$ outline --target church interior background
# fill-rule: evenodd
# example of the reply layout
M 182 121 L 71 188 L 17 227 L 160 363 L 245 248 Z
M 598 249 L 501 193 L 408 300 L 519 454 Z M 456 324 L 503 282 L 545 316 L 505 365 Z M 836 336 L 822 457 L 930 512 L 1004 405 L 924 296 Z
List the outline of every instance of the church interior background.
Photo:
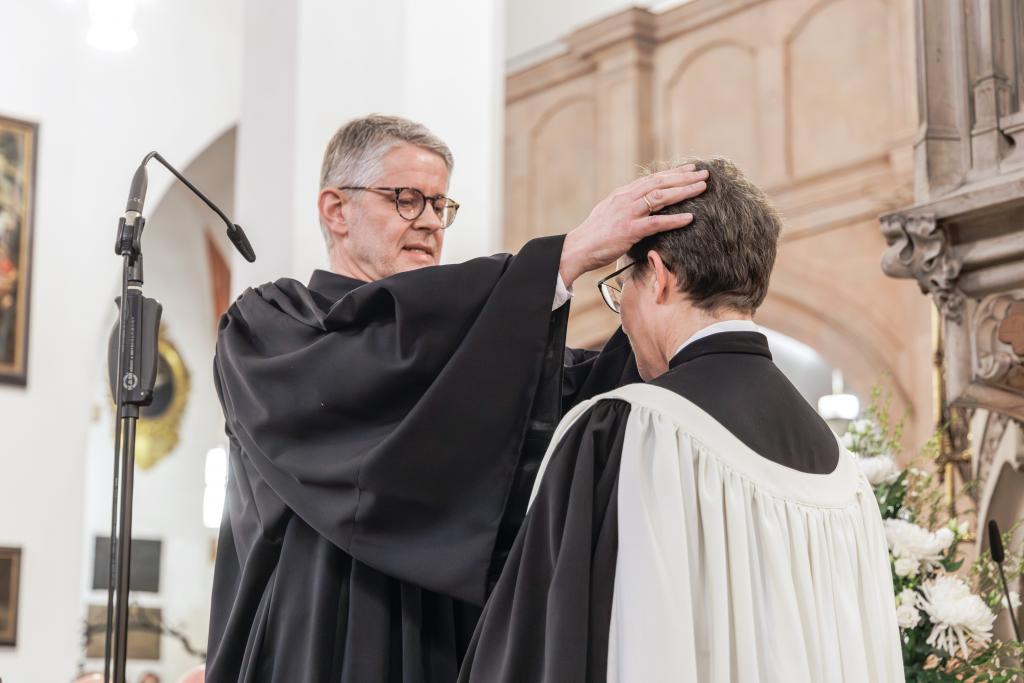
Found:
M 446 241 L 447 262 L 520 247 L 528 238 L 570 230 L 604 194 L 658 161 L 713 154 L 731 157 L 772 197 L 786 221 L 769 297 L 755 319 L 767 330 L 776 360 L 812 404 L 832 394 L 855 396 L 862 412 L 876 386 L 891 394 L 893 413 L 907 416 L 903 460 L 943 425 L 941 461 L 933 465 L 956 491 L 974 482 L 962 504 L 1007 527 L 1024 515 L 1024 151 L 1024 0 L 703 0 L 633 3 L 610 0 L 386 0 L 375 3 L 166 0 L 2 0 L 0 118 L 0 171 L 25 168 L 20 236 L 19 287 L 0 315 L 19 321 L 10 372 L 0 386 L 0 580 L 0 612 L 0 678 L 11 681 L 62 681 L 98 667 L 97 608 L 105 604 L 102 547 L 108 529 L 113 416 L 103 371 L 119 271 L 110 247 L 132 171 L 145 153 L 156 148 L 246 228 L 260 258 L 252 266 L 235 257 L 210 213 L 166 175 L 151 170 L 146 241 L 147 293 L 163 302 L 161 400 L 148 419 L 136 483 L 135 527 L 142 578 L 132 597 L 154 627 L 138 641 L 128 671 L 172 681 L 202 661 L 224 477 L 223 426 L 210 372 L 217 318 L 243 287 L 283 276 L 303 279 L 325 263 L 314 206 L 320 153 L 333 130 L 350 117 L 377 110 L 421 120 L 451 144 L 456 160 L 451 192 L 464 206 Z M 576 282 L 569 341 L 576 346 L 598 346 L 618 323 L 597 297 L 595 274 Z M 4 130 L 23 136 L 18 154 L 3 145 Z

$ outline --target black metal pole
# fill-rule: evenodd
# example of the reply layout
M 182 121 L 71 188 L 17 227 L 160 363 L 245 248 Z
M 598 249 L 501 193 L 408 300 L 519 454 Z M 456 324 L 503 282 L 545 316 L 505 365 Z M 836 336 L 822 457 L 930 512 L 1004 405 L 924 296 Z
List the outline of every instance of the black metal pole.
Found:
M 111 570 L 108 588 L 108 615 L 104 670 L 107 682 L 126 683 L 127 639 L 128 635 L 132 514 L 136 429 L 141 407 L 151 403 L 156 370 L 160 304 L 143 296 L 143 258 L 141 252 L 141 235 L 145 221 L 138 215 L 130 224 L 122 218 L 117 251 L 124 256 L 124 270 L 116 349 L 116 362 L 111 359 L 111 365 L 116 365 L 117 371 L 111 374 L 112 394 L 116 396 L 115 465 L 113 495 L 111 541 Z
M 136 429 L 139 409 L 133 405 L 126 405 L 124 449 L 121 469 L 122 491 L 119 522 L 118 555 L 121 560 L 121 570 L 117 578 L 114 655 L 114 683 L 126 683 L 125 673 L 129 614 L 129 601 L 132 513 Z
M 1007 603 L 1008 616 L 1011 622 L 1014 632 L 1016 640 L 1019 642 L 1021 641 L 1021 636 L 1017 619 L 1015 614 L 1013 605 L 1010 601 L 1010 594 L 1004 570 L 1001 561 L 997 565 L 1003 586 L 1004 594 L 1007 599 Z
M 110 681 L 111 654 L 112 650 L 115 585 L 117 580 L 118 558 L 117 552 L 119 497 L 122 439 L 122 425 L 121 408 L 123 395 L 121 382 L 116 382 L 114 386 L 115 422 L 115 439 L 112 481 L 111 529 L 108 548 L 109 561 L 108 570 L 107 610 L 105 628 L 104 655 L 104 681 Z M 115 377 L 119 378 L 123 376 L 123 355 L 119 350 L 124 348 L 125 334 L 126 308 L 122 306 L 119 311 L 117 368 Z M 129 263 L 130 255 L 126 254 L 123 261 L 121 301 L 124 301 L 128 291 Z

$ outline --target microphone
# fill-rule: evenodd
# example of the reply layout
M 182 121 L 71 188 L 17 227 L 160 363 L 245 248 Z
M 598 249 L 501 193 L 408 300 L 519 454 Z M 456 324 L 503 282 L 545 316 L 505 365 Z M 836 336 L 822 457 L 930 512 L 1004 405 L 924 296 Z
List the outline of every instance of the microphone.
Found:
M 1001 566 L 1005 559 L 1005 553 L 998 525 L 995 520 L 990 520 L 988 524 L 989 539 L 990 545 L 990 553 L 994 561 Z
M 145 165 L 154 158 L 166 168 L 180 181 L 222 219 L 226 226 L 228 238 L 242 256 L 249 262 L 254 262 L 256 257 L 253 249 L 241 226 L 232 222 L 222 210 L 218 207 L 181 173 L 170 164 L 158 152 L 154 151 L 146 155 L 133 176 L 126 208 L 125 217 L 126 224 L 131 225 L 141 216 L 148 184 L 148 176 Z
M 988 527 L 990 550 L 991 557 L 996 564 L 1000 575 L 1003 589 L 1007 604 L 1009 616 L 1015 635 L 1017 642 L 1021 641 L 1019 626 L 1013 608 L 1003 567 L 1003 563 L 1005 560 L 1005 553 L 998 525 L 995 520 L 989 520 Z
M 148 175 L 144 163 L 136 171 L 132 179 L 129 195 L 126 205 L 125 216 L 126 222 L 133 224 L 135 219 L 142 214 L 144 202 L 148 185 Z
M 255 253 L 246 235 L 239 224 L 232 224 L 228 228 L 227 235 L 232 243 L 245 259 L 249 262 L 255 262 Z

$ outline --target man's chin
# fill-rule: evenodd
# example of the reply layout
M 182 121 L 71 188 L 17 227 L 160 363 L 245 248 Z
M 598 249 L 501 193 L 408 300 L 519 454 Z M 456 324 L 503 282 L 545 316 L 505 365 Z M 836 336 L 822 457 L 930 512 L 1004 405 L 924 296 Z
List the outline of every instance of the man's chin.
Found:
M 402 255 L 398 259 L 395 264 L 395 272 L 405 272 L 431 266 L 438 265 L 439 261 L 435 256 L 422 253 L 403 251 Z

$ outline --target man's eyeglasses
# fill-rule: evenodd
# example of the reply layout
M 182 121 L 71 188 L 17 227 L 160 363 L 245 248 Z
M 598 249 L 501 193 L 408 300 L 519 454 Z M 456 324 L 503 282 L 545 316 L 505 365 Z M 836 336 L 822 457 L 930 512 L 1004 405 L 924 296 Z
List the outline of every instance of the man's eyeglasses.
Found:
M 425 210 L 426 204 L 429 200 L 433 210 L 442 224 L 442 230 L 448 227 L 453 223 L 459 207 L 459 203 L 442 194 L 427 197 L 419 189 L 408 187 L 377 187 L 345 186 L 337 189 L 346 190 L 356 190 L 376 192 L 393 196 L 396 210 L 401 217 L 409 221 L 413 221 L 419 218 Z
M 621 310 L 622 274 L 630 268 L 636 265 L 634 261 L 612 273 L 598 282 L 597 286 L 602 297 L 607 306 L 614 312 L 618 314 Z

